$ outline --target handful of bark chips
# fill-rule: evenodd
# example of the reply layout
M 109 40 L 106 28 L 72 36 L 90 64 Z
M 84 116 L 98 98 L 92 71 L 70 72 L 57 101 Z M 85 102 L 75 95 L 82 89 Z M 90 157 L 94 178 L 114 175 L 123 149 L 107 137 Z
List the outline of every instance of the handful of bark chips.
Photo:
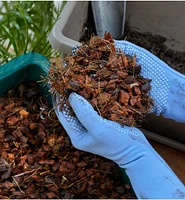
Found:
M 64 66 L 51 66 L 49 76 L 48 75 L 51 86 L 50 92 L 53 94 L 58 93 L 62 96 L 60 102 L 61 110 L 66 102 L 70 106 L 67 100 L 70 93 L 74 92 L 84 97 L 103 118 L 118 122 L 123 125 L 132 126 L 137 126 L 142 123 L 152 106 L 152 100 L 148 93 L 151 88 L 150 85 L 151 80 L 140 76 L 141 66 L 136 63 L 136 56 L 125 55 L 124 52 L 116 51 L 113 38 L 110 33 L 105 33 L 103 39 L 98 36 L 94 36 L 85 44 L 83 44 L 76 49 L 73 54 L 69 54 L 64 60 Z

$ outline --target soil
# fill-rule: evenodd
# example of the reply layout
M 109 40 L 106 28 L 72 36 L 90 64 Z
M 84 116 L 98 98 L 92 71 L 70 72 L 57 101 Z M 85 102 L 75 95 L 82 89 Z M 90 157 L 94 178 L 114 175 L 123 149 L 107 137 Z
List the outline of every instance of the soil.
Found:
M 124 39 L 146 49 L 155 55 L 170 66 L 170 67 L 183 74 L 185 74 L 185 65 L 184 67 L 185 59 L 185 52 L 179 52 L 172 49 L 169 49 L 165 44 L 166 38 L 162 36 L 158 35 L 153 35 L 150 33 L 141 33 L 132 29 L 126 21 L 125 26 L 125 27 L 123 39 Z M 89 40 L 92 35 L 97 35 L 93 18 L 93 15 L 91 7 L 89 9 L 89 14 L 87 22 L 85 25 L 85 34 L 81 40 L 81 41 L 85 41 Z
M 153 35 L 150 33 L 140 33 L 131 29 L 127 23 L 126 22 L 124 36 L 123 38 L 137 45 L 146 49 L 155 55 L 169 65 L 170 67 L 183 74 L 185 74 L 185 65 L 184 67 L 185 59 L 185 52 L 179 52 L 172 49 L 170 49 L 164 44 L 166 40 L 166 38 L 159 35 Z
M 130 190 L 130 185 L 121 183 L 121 177 L 115 164 L 111 161 L 99 156 L 78 150 L 73 147 L 67 134 L 56 117 L 55 113 L 50 106 L 46 98 L 41 95 L 40 91 L 35 82 L 31 82 L 18 85 L 18 87 L 8 91 L 5 97 L 0 97 L 0 160 L 0 199 L 62 199 L 85 198 L 96 198 L 130 199 L 135 197 Z

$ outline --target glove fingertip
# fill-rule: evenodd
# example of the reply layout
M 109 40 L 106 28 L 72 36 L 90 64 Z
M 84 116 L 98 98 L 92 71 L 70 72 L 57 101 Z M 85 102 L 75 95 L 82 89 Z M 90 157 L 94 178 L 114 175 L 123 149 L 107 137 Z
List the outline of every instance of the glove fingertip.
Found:
M 84 98 L 80 95 L 77 95 L 79 94 L 73 92 L 73 94 L 72 92 L 69 96 L 69 101 L 72 107 L 75 112 L 77 111 L 78 112 L 77 110 L 82 110 L 82 106 L 86 111 L 94 111 L 94 110 L 91 104 Z M 77 115 L 79 114 L 77 113 L 76 113 Z

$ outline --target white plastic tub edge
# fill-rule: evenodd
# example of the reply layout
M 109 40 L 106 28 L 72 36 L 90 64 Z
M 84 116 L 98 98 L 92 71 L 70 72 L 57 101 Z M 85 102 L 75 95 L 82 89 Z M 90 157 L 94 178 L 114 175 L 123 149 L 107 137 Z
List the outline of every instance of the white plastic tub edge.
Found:
M 181 143 L 176 141 L 160 135 L 155 133 L 142 128 L 139 128 L 142 133 L 149 139 L 153 140 L 160 143 L 174 148 L 182 151 L 185 152 L 185 145 Z
M 83 35 L 83 29 L 88 17 L 88 10 L 89 2 L 87 1 L 78 1 L 74 2 L 72 1 L 68 1 L 65 6 L 60 16 L 60 18 L 54 26 L 49 36 L 49 41 L 53 48 L 65 54 L 71 53 L 72 48 L 77 45 L 80 45 L 80 42 L 78 42 Z

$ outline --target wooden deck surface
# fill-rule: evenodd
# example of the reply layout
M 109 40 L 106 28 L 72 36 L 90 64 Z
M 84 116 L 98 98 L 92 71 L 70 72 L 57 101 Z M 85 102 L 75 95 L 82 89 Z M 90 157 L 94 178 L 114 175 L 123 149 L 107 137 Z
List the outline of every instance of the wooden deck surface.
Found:
M 163 158 L 176 174 L 183 183 L 185 184 L 185 152 L 183 152 L 179 150 L 175 149 L 165 145 L 161 144 L 160 143 L 149 140 L 150 143 L 153 147 Z

